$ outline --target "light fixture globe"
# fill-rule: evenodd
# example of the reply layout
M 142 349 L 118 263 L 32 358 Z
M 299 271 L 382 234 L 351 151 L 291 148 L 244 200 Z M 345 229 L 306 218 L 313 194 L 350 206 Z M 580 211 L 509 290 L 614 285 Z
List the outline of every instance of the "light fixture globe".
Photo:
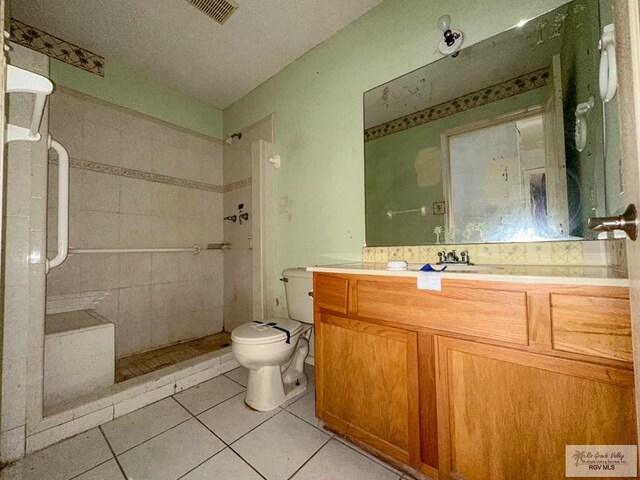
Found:
M 438 48 L 441 54 L 456 56 L 458 51 L 462 47 L 463 39 L 463 33 L 459 30 L 452 29 L 450 25 L 451 19 L 449 15 L 443 15 L 438 20 L 438 26 L 443 32 L 443 39 L 439 44 Z

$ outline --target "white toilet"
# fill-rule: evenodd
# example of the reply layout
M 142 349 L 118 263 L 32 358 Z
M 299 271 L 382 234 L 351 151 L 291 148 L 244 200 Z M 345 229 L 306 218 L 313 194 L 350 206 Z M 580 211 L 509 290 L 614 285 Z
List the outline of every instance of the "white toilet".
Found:
M 309 352 L 309 338 L 313 324 L 312 273 L 300 268 L 284 270 L 283 274 L 289 318 L 275 318 L 249 322 L 236 327 L 231 333 L 232 351 L 237 361 L 243 366 L 249 369 L 249 375 L 245 403 L 252 408 L 259 411 L 273 410 L 286 400 L 302 392 L 307 387 L 307 378 L 304 372 L 304 362 Z

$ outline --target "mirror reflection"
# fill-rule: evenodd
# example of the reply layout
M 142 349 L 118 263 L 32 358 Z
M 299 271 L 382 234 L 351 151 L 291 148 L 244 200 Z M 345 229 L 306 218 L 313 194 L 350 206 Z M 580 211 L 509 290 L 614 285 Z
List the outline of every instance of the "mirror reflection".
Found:
M 617 98 L 606 85 L 600 86 L 600 69 L 609 67 L 605 55 L 602 68 L 599 44 L 603 31 L 612 21 L 610 0 L 576 0 L 459 52 L 456 57 L 445 57 L 364 93 L 365 127 L 365 171 L 367 246 L 560 240 L 595 238 L 586 228 L 588 217 L 617 213 L 621 206 L 621 186 L 617 120 Z

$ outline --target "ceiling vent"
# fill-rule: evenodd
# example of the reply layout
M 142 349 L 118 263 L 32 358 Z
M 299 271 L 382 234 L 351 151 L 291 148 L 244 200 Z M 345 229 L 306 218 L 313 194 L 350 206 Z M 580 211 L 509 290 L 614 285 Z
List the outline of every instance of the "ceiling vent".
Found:
M 224 24 L 229 17 L 240 7 L 234 0 L 186 0 L 192 5 L 219 23 Z

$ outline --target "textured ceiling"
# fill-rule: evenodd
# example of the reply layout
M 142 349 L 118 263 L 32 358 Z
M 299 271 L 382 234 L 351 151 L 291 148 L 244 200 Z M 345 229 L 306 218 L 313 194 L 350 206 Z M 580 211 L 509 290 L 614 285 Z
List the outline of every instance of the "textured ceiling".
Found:
M 183 0 L 11 0 L 11 13 L 13 17 L 106 57 L 107 75 L 109 58 L 117 58 L 133 66 L 142 73 L 176 89 L 223 109 L 246 94 L 300 56 L 383 1 L 381 0 L 238 0 L 240 7 L 224 25 L 220 25 Z

